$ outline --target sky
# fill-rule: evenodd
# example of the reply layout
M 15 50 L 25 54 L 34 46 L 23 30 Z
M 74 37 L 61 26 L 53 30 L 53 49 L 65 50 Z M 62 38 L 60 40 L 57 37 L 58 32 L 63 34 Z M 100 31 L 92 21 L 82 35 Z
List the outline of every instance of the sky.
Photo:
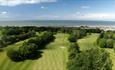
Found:
M 8 20 L 102 20 L 115 21 L 115 0 L 0 0 L 0 19 L 1 21 Z

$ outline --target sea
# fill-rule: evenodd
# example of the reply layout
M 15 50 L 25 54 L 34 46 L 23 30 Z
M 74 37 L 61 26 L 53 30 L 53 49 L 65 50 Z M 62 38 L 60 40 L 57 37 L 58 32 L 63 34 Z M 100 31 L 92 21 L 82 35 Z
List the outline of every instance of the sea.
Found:
M 59 26 L 71 27 L 84 26 L 108 26 L 115 27 L 115 21 L 91 21 L 77 20 L 24 20 L 22 21 L 0 21 L 0 26 L 39 26 L 37 27 L 42 26 L 47 26 L 45 27 L 50 26 L 56 26 L 61 27 Z

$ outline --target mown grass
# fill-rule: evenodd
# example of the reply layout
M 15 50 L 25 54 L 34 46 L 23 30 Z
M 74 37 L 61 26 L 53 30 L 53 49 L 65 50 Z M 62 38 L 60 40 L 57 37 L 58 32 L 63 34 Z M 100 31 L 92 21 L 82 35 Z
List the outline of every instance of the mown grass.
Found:
M 55 41 L 49 44 L 46 49 L 42 50 L 43 52 L 42 57 L 36 60 L 28 60 L 21 62 L 14 62 L 9 59 L 6 54 L 7 50 L 10 49 L 17 47 L 23 43 L 24 41 L 19 42 L 13 45 L 11 45 L 6 48 L 5 48 L 3 52 L 0 52 L 0 70 L 66 70 L 67 54 L 67 48 L 69 44 L 69 42 L 67 40 L 68 35 L 66 34 L 58 33 L 60 34 L 55 35 L 56 37 Z
M 80 46 L 80 50 L 85 50 L 91 48 L 97 47 L 96 43 L 97 37 L 98 39 L 99 34 L 90 34 L 92 35 L 87 35 L 87 36 L 83 38 L 78 40 L 78 45 Z
M 5 48 L 3 52 L 0 52 L 0 70 L 67 70 L 66 68 L 67 56 L 68 58 L 67 53 L 67 48 L 69 45 L 69 43 L 67 39 L 68 35 L 69 34 L 57 33 L 59 34 L 55 35 L 56 38 L 54 42 L 53 42 L 48 45 L 47 44 L 47 48 L 43 50 L 42 57 L 36 60 L 28 60 L 21 62 L 14 62 L 9 59 L 6 54 L 6 52 L 9 48 L 10 49 L 17 47 L 23 43 L 24 41 L 19 42 L 15 44 L 11 45 L 6 48 Z M 96 45 L 96 40 L 99 35 L 100 34 L 92 34 L 90 35 L 89 35 L 83 38 L 78 40 L 78 45 L 80 46 L 80 50 L 82 51 L 90 48 L 98 47 L 100 47 Z M 113 70 L 115 70 L 115 53 L 113 49 L 106 49 L 106 51 L 110 53 L 110 57 L 112 60 L 113 66 Z

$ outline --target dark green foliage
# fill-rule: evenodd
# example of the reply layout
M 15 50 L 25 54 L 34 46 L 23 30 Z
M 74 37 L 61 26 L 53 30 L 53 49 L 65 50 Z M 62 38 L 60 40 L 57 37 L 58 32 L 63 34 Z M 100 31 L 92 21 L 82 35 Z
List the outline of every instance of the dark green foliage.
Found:
M 8 57 L 12 60 L 18 62 L 19 61 L 23 61 L 27 59 L 36 59 L 40 57 L 41 57 L 41 53 L 40 49 L 44 49 L 46 45 L 54 40 L 54 37 L 52 33 L 50 32 L 44 32 L 42 35 L 38 36 L 35 37 L 30 39 L 26 42 L 23 43 L 23 45 L 19 46 L 20 47 L 16 50 L 14 50 L 10 51 L 10 49 L 7 53 Z
M 106 39 L 102 39 L 104 38 L 100 39 L 99 43 L 98 44 L 101 48 L 105 48 L 106 46 Z
M 72 42 L 76 42 L 78 38 L 79 39 L 82 38 L 87 35 L 86 30 L 80 29 L 82 30 L 76 30 L 72 31 L 72 32 L 68 38 L 69 41 Z
M 21 40 L 24 40 L 28 38 L 33 37 L 35 36 L 35 32 L 33 31 L 29 31 L 31 32 L 21 34 L 19 35 L 2 35 L 0 42 L 1 43 L 1 47 L 4 47 L 8 45 L 12 44 Z
M 77 41 L 76 36 L 71 34 L 68 38 L 69 42 L 76 42 Z
M 0 52 L 4 51 L 3 48 L 0 48 Z
M 103 31 L 101 29 L 97 28 L 88 28 L 86 29 L 85 29 L 87 33 L 101 33 Z
M 101 40 L 100 38 L 98 45 L 102 48 L 113 48 L 114 44 L 114 40 L 112 39 L 106 39 L 102 38 Z
M 71 43 L 71 44 L 68 49 L 69 55 L 68 53 L 68 58 L 71 59 L 75 58 L 76 54 L 79 53 L 80 53 L 80 49 L 77 43 Z
M 6 45 L 4 41 L 0 40 L 0 48 L 7 46 Z
M 37 49 L 44 49 L 46 44 L 50 43 L 50 42 L 54 41 L 55 37 L 54 38 L 53 33 L 49 32 L 44 32 L 41 36 L 37 37 L 35 37 L 29 40 L 28 43 L 34 43 L 38 46 Z
M 93 49 L 86 50 L 81 52 L 81 53 L 75 55 L 77 56 L 73 59 L 69 60 L 67 66 L 68 70 L 112 70 L 112 62 L 111 62 L 109 54 L 104 50 L 96 48 L 97 49 L 91 48 Z
M 106 43 L 106 45 L 107 43 L 106 48 L 113 48 L 114 44 L 114 43 L 113 39 L 107 39 Z
M 18 50 L 8 50 L 7 55 L 10 59 L 16 62 L 23 61 L 27 59 L 36 59 L 40 57 L 41 57 L 41 52 L 36 50 L 34 50 L 34 47 L 38 46 L 36 45 L 32 43 L 33 44 L 24 44 L 21 46 L 20 46 Z
M 7 56 L 12 60 L 18 62 L 19 61 L 23 61 L 23 60 L 20 55 L 19 51 L 15 50 L 11 50 L 11 49 L 7 51 Z
M 114 35 L 115 37 L 114 32 L 110 31 L 105 31 L 107 32 L 102 32 L 98 38 L 97 40 L 97 44 L 102 48 L 113 48 L 114 44 Z

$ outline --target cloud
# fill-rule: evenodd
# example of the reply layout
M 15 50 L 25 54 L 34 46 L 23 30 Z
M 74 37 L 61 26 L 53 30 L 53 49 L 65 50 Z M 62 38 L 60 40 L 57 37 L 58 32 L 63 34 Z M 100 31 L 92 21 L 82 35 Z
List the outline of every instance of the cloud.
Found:
M 81 7 L 81 8 L 86 9 L 90 8 L 90 6 L 84 6 L 86 5 L 82 6 Z
M 4 19 L 12 17 L 11 15 L 10 17 L 7 11 L 3 11 L 1 12 L 0 13 L 0 19 Z
M 85 19 L 89 19 L 98 20 L 111 19 L 115 19 L 115 14 L 107 13 L 87 13 L 89 14 L 85 14 L 83 15 L 78 17 L 78 18 Z
M 52 2 L 56 2 L 58 0 L 0 0 L 0 6 L 14 6 L 22 4 L 32 4 L 39 3 Z
M 2 15 L 7 14 L 7 11 L 4 11 L 0 13 Z
M 85 14 L 78 12 L 80 13 L 75 14 L 77 13 L 73 14 L 69 15 L 70 16 L 65 16 L 65 18 L 70 19 L 84 20 L 111 20 L 115 19 L 115 13 L 85 13 Z

